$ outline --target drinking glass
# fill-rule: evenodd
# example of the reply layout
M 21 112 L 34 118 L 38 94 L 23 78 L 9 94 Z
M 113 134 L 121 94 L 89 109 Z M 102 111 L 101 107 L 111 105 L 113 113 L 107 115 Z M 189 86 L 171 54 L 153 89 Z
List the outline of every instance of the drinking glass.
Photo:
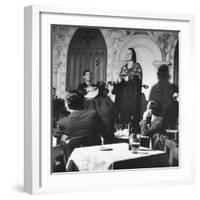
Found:
M 131 152 L 134 153 L 138 153 L 138 152 L 140 145 L 140 135 L 137 134 L 135 138 L 134 134 L 130 134 L 129 139 L 130 146 L 131 148 Z
M 116 136 L 120 136 L 122 133 L 122 127 L 123 127 L 121 123 L 117 123 L 115 124 Z

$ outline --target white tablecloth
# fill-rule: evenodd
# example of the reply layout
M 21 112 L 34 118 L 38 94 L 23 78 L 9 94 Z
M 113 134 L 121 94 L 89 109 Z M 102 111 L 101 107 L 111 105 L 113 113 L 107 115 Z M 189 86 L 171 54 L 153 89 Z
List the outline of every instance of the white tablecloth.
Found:
M 126 143 L 116 143 L 118 144 L 113 144 L 101 146 L 95 146 L 78 148 L 74 149 L 74 150 L 69 158 L 66 166 L 66 170 L 69 171 L 87 171 L 106 170 L 113 169 L 115 163 L 130 161 L 137 162 L 138 159 L 144 158 L 152 158 L 156 159 L 155 155 L 156 156 L 161 156 L 165 154 L 165 152 L 156 150 L 156 151 L 149 150 L 145 148 L 141 148 L 138 152 L 139 153 L 135 154 L 128 150 L 128 144 Z M 149 168 L 152 164 L 150 159 Z

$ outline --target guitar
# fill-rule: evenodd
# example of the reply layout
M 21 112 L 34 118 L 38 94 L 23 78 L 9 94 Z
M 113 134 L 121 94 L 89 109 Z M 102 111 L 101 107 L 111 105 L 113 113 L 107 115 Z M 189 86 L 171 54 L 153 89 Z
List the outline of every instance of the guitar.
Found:
M 87 93 L 85 93 L 87 94 L 83 96 L 88 100 L 91 100 L 95 98 L 97 95 L 98 97 L 99 91 L 98 87 L 90 86 L 86 88 Z

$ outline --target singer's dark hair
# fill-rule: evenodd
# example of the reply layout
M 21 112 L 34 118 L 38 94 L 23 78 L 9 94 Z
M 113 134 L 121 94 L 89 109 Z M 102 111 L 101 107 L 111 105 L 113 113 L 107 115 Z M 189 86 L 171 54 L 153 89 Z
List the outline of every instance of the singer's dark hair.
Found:
M 135 64 L 136 62 L 136 53 L 134 49 L 135 48 L 128 48 L 128 51 L 129 49 L 132 53 L 132 60 Z

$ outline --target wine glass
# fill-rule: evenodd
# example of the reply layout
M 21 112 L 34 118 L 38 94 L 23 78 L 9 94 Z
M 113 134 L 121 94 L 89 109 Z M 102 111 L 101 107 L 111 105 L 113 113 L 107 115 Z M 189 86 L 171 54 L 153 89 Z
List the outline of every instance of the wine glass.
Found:
M 121 136 L 122 132 L 122 124 L 121 123 L 117 123 L 115 124 L 116 136 Z

